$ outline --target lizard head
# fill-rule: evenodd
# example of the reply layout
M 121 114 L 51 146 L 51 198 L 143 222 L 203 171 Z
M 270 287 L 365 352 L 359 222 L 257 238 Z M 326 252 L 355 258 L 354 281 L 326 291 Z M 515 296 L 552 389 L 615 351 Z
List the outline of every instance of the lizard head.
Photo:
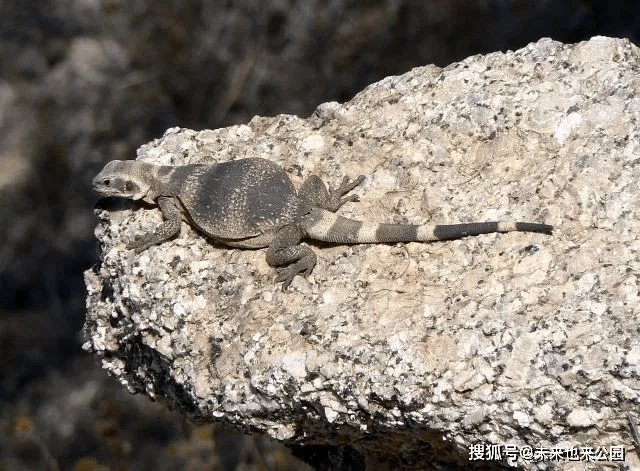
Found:
M 145 172 L 144 163 L 135 161 L 123 161 L 115 160 L 108 163 L 98 175 L 93 179 L 92 184 L 93 190 L 102 196 L 114 196 L 137 200 L 143 199 L 148 200 L 151 192 L 150 184 L 144 176 Z

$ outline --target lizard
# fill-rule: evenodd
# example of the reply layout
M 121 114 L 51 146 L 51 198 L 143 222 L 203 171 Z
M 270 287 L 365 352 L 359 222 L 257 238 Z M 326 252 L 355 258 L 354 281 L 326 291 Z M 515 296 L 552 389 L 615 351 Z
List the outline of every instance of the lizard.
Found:
M 551 234 L 553 226 L 540 223 L 500 221 L 439 225 L 418 225 L 366 222 L 349 219 L 334 213 L 345 203 L 359 201 L 357 195 L 344 196 L 366 179 L 363 175 L 350 182 L 346 176 L 337 188 L 328 188 L 317 175 L 312 175 L 305 180 L 297 192 L 285 170 L 275 162 L 262 158 L 245 158 L 210 165 L 196 164 L 177 166 L 165 166 L 134 160 L 115 160 L 108 163 L 92 181 L 93 188 L 101 197 L 119 197 L 147 202 L 159 206 L 165 220 L 157 230 L 127 244 L 126 248 L 140 252 L 153 245 L 162 243 L 179 234 L 182 218 L 213 241 L 232 247 L 252 249 L 266 248 L 266 262 L 277 269 L 276 283 L 281 282 L 286 290 L 296 275 L 309 275 L 318 260 L 315 252 L 307 245 L 300 242 L 305 238 L 339 244 L 427 242 L 457 239 L 486 233 L 520 231 Z

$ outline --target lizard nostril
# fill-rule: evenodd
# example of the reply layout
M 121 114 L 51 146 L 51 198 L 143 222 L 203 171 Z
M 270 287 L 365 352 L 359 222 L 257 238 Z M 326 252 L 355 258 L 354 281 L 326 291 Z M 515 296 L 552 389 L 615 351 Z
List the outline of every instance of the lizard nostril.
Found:
M 104 181 L 103 179 L 103 183 L 105 186 L 109 186 L 110 185 L 110 181 L 109 179 L 105 179 Z

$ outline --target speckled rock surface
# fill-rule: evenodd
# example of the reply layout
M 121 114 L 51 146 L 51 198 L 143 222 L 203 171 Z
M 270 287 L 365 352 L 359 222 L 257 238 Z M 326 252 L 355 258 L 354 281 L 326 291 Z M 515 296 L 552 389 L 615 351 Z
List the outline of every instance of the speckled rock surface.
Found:
M 537 447 L 626 447 L 626 464 L 640 465 L 629 430 L 629 418 L 637 422 L 640 393 L 639 273 L 640 233 L 640 107 L 639 50 L 627 41 L 599 37 L 572 46 L 544 39 L 515 52 L 475 56 L 441 69 L 430 65 L 371 85 L 346 104 L 324 103 L 307 119 L 292 116 L 256 117 L 249 124 L 216 130 L 169 129 L 164 137 L 139 148 L 139 159 L 165 164 L 208 163 L 258 155 L 284 165 L 296 185 L 313 172 L 335 187 L 343 175 L 368 177 L 357 190 L 361 203 L 349 203 L 338 211 L 351 218 L 404 223 L 446 223 L 508 219 L 550 223 L 556 227 L 553 236 L 525 233 L 491 234 L 451 242 L 348 246 L 311 244 L 320 259 L 310 277 L 296 277 L 289 290 L 283 293 L 261 250 L 240 250 L 212 244 L 184 223 L 180 237 L 137 255 L 124 249 L 125 242 L 162 222 L 160 210 L 125 201 L 101 202 L 96 234 L 102 246 L 103 264 L 84 273 L 88 291 L 85 347 L 132 392 L 144 393 L 201 420 L 220 420 L 279 438 L 315 464 L 341 459 L 360 465 L 425 468 L 425 463 L 467 462 L 471 446 L 495 444 Z M 530 469 L 583 467 L 586 462 L 519 460 L 518 465 Z

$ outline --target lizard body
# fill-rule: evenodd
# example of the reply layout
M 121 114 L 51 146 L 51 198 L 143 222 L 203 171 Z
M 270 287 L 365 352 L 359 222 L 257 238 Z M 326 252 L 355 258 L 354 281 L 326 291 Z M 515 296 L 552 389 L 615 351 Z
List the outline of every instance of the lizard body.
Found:
M 138 161 L 111 161 L 93 180 L 93 189 L 102 196 L 113 196 L 145 201 L 159 206 L 166 220 L 158 230 L 128 244 L 126 248 L 141 251 L 152 245 L 161 243 L 178 234 L 182 217 L 214 241 L 233 247 L 248 248 L 267 248 L 266 259 L 270 266 L 280 267 L 276 281 L 282 281 L 285 289 L 297 274 L 309 275 L 318 259 L 311 248 L 299 242 L 304 238 L 347 244 L 368 243 L 425 242 L 454 239 L 486 233 L 516 231 L 551 233 L 553 226 L 536 223 L 506 222 L 488 222 L 446 225 L 408 225 L 365 222 L 348 219 L 333 213 L 346 201 L 359 201 L 356 195 L 343 196 L 365 180 L 363 175 L 351 183 L 346 176 L 338 189 L 328 189 L 318 176 L 313 175 L 305 181 L 298 192 L 282 167 L 268 160 L 260 158 L 247 158 L 211 165 L 162 166 Z

